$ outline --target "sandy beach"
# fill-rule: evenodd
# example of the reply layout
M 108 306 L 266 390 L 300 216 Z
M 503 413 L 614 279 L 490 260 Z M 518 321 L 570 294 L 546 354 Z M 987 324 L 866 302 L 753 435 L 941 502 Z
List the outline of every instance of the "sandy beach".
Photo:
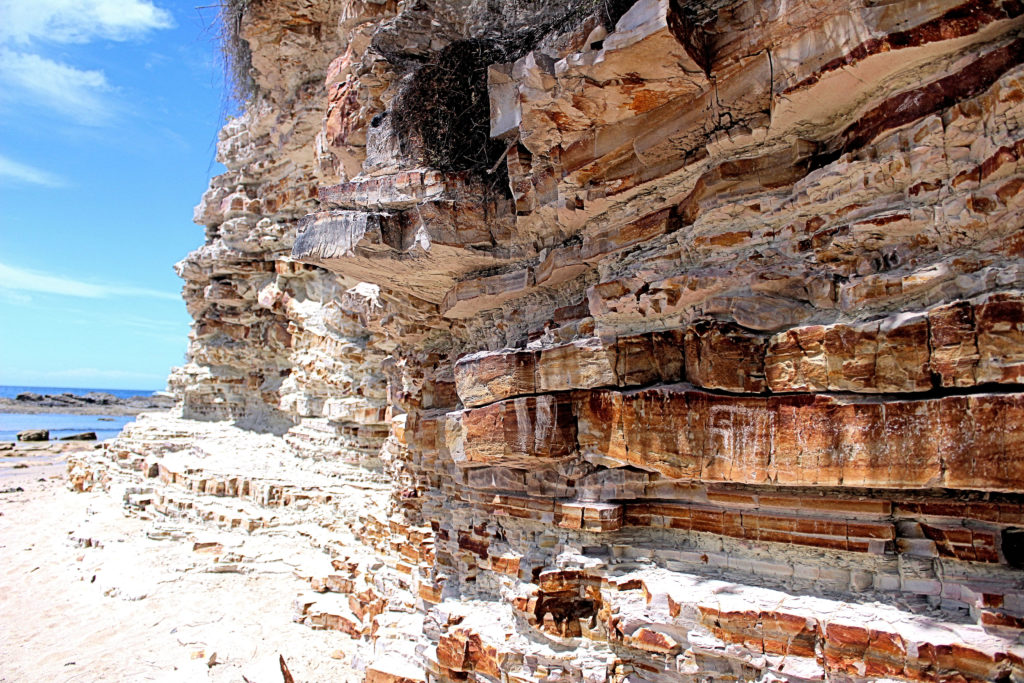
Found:
M 4 597 L 0 614 L 0 681 L 250 681 L 256 683 L 284 681 L 278 659 L 283 656 L 295 681 L 354 681 L 362 678 L 350 668 L 354 641 L 335 631 L 318 631 L 293 621 L 295 597 L 310 587 L 295 572 L 310 554 L 310 546 L 289 533 L 254 535 L 176 520 L 162 520 L 126 515 L 117 494 L 100 492 L 74 493 L 66 487 L 66 459 L 83 446 L 56 445 L 19 448 L 0 457 L 0 546 Z

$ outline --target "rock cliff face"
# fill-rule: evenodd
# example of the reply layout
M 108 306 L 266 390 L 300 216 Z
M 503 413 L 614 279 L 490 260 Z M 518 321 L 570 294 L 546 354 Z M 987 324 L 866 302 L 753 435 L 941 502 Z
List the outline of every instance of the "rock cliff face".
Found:
M 196 213 L 208 242 L 178 265 L 194 324 L 189 363 L 173 376 L 187 418 L 220 419 L 283 433 L 296 453 L 383 469 L 393 487 L 389 515 L 364 517 L 360 537 L 383 564 L 345 565 L 317 588 L 351 594 L 351 612 L 307 618 L 374 644 L 365 679 L 375 681 L 976 680 L 1019 680 L 1024 672 L 1024 378 L 1024 6 L 1014 0 L 861 2 L 690 0 L 552 3 L 469 0 L 260 0 L 242 16 L 258 91 L 243 117 L 226 125 L 218 148 L 229 173 L 214 179 Z
M 327 111 L 323 83 L 330 60 L 347 44 L 340 26 L 342 3 L 256 3 L 245 18 L 244 31 L 252 51 L 253 69 L 261 96 L 221 131 L 217 157 L 229 171 L 213 180 L 195 214 L 195 221 L 206 226 L 207 242 L 177 265 L 190 314 L 194 317 L 188 364 L 176 370 L 170 384 L 182 394 L 185 418 L 232 419 L 259 430 L 286 431 L 288 440 L 303 454 L 318 456 L 326 454 L 353 462 L 375 457 L 388 433 L 386 418 L 386 384 L 381 368 L 387 344 L 375 342 L 363 319 L 379 305 L 377 289 L 371 286 L 349 287 L 331 273 L 296 262 L 290 258 L 297 221 L 315 208 L 317 187 L 325 176 L 321 175 L 315 138 Z

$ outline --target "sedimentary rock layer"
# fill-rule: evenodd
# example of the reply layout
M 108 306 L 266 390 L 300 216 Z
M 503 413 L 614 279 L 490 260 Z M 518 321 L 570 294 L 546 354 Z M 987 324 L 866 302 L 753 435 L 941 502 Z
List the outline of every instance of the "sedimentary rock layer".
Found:
M 380 307 L 378 288 L 345 281 L 319 268 L 295 262 L 290 256 L 299 220 L 316 207 L 317 187 L 323 178 L 337 179 L 333 169 L 325 169 L 313 141 L 327 110 L 324 76 L 331 61 L 352 39 L 338 24 L 350 12 L 338 3 L 269 3 L 251 8 L 241 33 L 251 52 L 255 94 L 243 114 L 223 127 L 218 145 L 218 158 L 229 171 L 213 179 L 194 215 L 196 222 L 206 226 L 206 243 L 176 266 L 185 283 L 184 294 L 193 322 L 187 365 L 176 370 L 169 383 L 181 394 L 185 417 L 233 420 L 255 429 L 287 433 L 286 439 L 300 454 L 379 466 L 378 452 L 387 434 L 386 382 L 380 368 L 386 353 L 371 341 L 374 333 L 366 326 L 366 314 Z

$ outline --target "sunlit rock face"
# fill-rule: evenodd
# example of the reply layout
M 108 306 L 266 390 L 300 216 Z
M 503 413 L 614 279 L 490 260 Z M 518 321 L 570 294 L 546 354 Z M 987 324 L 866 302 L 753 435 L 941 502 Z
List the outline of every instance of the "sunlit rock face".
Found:
M 286 440 L 302 454 L 379 467 L 379 450 L 387 434 L 386 383 L 382 370 L 383 354 L 365 320 L 381 307 L 377 287 L 360 286 L 321 269 L 295 262 L 290 256 L 299 220 L 317 207 L 316 192 L 322 180 L 314 139 L 327 111 L 324 77 L 330 62 L 348 41 L 338 24 L 342 8 L 336 3 L 276 3 L 252 8 L 242 30 L 251 50 L 256 93 L 242 116 L 229 122 L 220 133 L 217 158 L 229 171 L 213 179 L 195 212 L 195 221 L 206 227 L 206 243 L 179 263 L 176 270 L 185 281 L 184 296 L 194 321 L 186 365 L 176 370 L 170 384 L 181 394 L 185 418 L 231 420 L 255 429 L 286 433 Z
M 1024 676 L 1019 636 L 1024 628 L 1024 192 L 1024 6 L 1016 2 L 773 2 L 658 0 L 611 2 L 343 1 L 257 4 L 244 19 L 262 92 L 223 134 L 220 150 L 230 173 L 215 180 L 196 216 L 208 227 L 208 243 L 180 265 L 195 323 L 189 363 L 175 376 L 187 413 L 278 425 L 298 452 L 382 467 L 393 483 L 391 517 L 367 523 L 363 539 L 382 559 L 372 610 L 350 585 L 374 580 L 371 567 L 331 585 L 353 595 L 339 629 L 373 644 L 366 680 L 632 682 L 695 680 L 1014 680 Z

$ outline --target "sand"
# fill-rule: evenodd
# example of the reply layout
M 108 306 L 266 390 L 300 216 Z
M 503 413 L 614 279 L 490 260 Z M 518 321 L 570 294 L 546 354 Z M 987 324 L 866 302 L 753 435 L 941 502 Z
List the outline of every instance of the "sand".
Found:
M 63 474 L 68 453 L 37 449 L 15 456 L 0 452 L 0 491 L 20 487 L 24 491 L 0 493 L 0 575 L 3 579 L 0 607 L 0 681 L 222 681 L 281 682 L 278 656 L 283 656 L 296 681 L 362 681 L 362 674 L 351 668 L 356 643 L 338 631 L 315 631 L 294 621 L 293 599 L 310 587 L 295 574 L 298 566 L 309 561 L 310 546 L 290 534 L 251 535 L 185 522 L 127 516 L 114 492 L 75 493 L 67 489 Z M 232 553 L 232 563 L 195 549 L 197 543 L 218 543 Z

